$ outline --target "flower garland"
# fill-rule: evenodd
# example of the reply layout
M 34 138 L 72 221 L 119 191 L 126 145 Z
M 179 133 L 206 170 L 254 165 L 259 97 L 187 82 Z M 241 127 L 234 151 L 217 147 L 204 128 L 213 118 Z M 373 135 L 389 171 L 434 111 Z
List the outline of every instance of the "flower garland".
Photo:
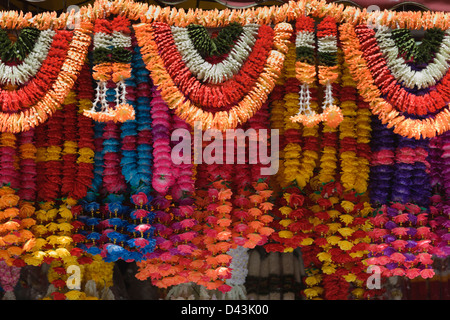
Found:
M 169 195 L 172 187 L 176 185 L 176 168 L 171 160 L 170 132 L 173 125 L 170 113 L 166 103 L 161 98 L 159 91 L 154 87 L 152 87 L 152 94 L 151 111 L 153 132 L 153 151 L 154 167 L 152 181 L 152 185 L 157 193 L 152 202 L 155 209 L 155 222 L 154 226 L 155 232 L 156 247 L 154 251 L 147 254 L 148 260 L 138 264 L 140 270 L 136 277 L 142 280 L 150 276 L 154 284 L 161 287 L 166 287 L 185 282 L 184 277 L 179 274 L 183 267 L 178 264 L 180 251 L 176 249 L 177 233 L 172 226 L 178 219 L 181 213 L 186 214 L 186 210 L 179 209 L 176 216 L 171 211 L 171 203 Z
M 315 41 L 315 22 L 313 18 L 306 16 L 298 18 L 296 22 L 296 38 L 295 42 L 296 50 L 296 56 L 297 60 L 295 65 L 297 78 L 301 84 L 300 92 L 299 111 L 295 116 L 290 119 L 295 122 L 300 122 L 308 126 L 313 126 L 317 121 L 307 121 L 312 119 L 313 113 L 310 108 L 310 100 L 311 98 L 310 85 L 316 82 L 315 53 L 316 48 Z
M 403 87 L 399 85 L 398 81 L 389 69 L 385 59 L 381 57 L 381 51 L 376 41 L 368 42 L 371 38 L 375 37 L 373 30 L 365 26 L 358 26 L 355 30 L 361 43 L 361 47 L 364 48 L 364 58 L 368 61 L 370 70 L 374 76 L 374 81 L 379 86 L 382 93 L 386 96 L 386 100 L 397 110 L 401 112 L 406 112 L 413 115 L 425 115 L 442 109 L 446 104 L 445 102 L 448 97 L 448 93 L 446 93 L 446 84 L 448 80 L 448 72 L 442 71 L 439 72 L 442 77 L 438 79 L 440 83 L 436 85 L 435 91 L 426 91 L 421 95 L 407 91 Z M 423 83 L 414 83 L 414 77 L 406 82 L 411 86 L 418 86 L 423 89 Z M 441 68 L 447 64 L 440 62 L 438 64 Z M 435 80 L 440 75 L 434 73 Z
M 136 120 L 128 121 L 122 124 L 122 172 L 129 184 L 131 189 L 131 199 L 135 209 L 129 213 L 133 221 L 128 227 L 130 237 L 127 243 L 130 247 L 135 248 L 140 255 L 143 256 L 153 251 L 155 244 L 155 240 L 151 238 L 151 232 L 146 232 L 146 238 L 143 237 L 145 229 L 149 228 L 155 214 L 150 209 L 150 205 L 152 198 L 149 193 L 153 190 L 150 183 L 151 179 L 152 156 L 148 153 L 152 151 L 151 141 L 152 137 L 150 129 L 151 121 L 150 113 L 149 84 L 149 73 L 146 69 L 141 57 L 139 48 L 136 45 L 134 51 L 132 58 L 132 77 L 126 82 L 129 89 L 134 87 L 134 91 L 130 89 L 127 97 L 129 102 L 136 111 Z M 132 40 L 134 45 L 137 44 L 133 36 Z M 126 138 L 136 136 L 133 140 Z
M 449 248 L 447 239 L 448 229 L 447 227 L 449 218 L 445 211 L 446 211 L 447 200 L 445 186 L 446 179 L 442 175 L 446 168 L 445 161 L 443 158 L 444 151 L 443 147 L 449 133 L 444 133 L 443 135 L 430 139 L 429 159 L 430 167 L 429 171 L 430 181 L 430 185 L 433 190 L 430 200 L 430 208 L 429 225 L 438 238 L 432 240 L 433 246 L 434 244 L 436 251 L 432 253 L 439 257 L 444 257 L 449 255 Z
M 355 30 L 352 25 L 344 24 L 341 27 L 341 41 L 342 41 L 345 59 L 350 68 L 351 73 L 357 84 L 358 89 L 363 98 L 370 103 L 372 113 L 376 114 L 383 123 L 389 122 L 389 127 L 394 127 L 394 132 L 407 137 L 412 137 L 419 139 L 420 137 L 429 138 L 446 131 L 449 114 L 446 108 L 442 110 L 432 118 L 418 119 L 407 118 L 398 111 L 389 103 L 381 97 L 383 95 L 376 85 L 367 63 L 363 56 L 362 48 Z M 361 27 L 366 30 L 368 28 Z
M 53 39 L 56 33 L 54 30 L 45 30 L 40 33 L 32 52 L 26 55 L 26 56 L 20 64 L 11 66 L 5 64 L 4 59 L 0 63 L 0 71 L 2 75 L 0 82 L 3 85 L 22 85 L 35 77 L 42 66 L 47 57 L 50 58 L 48 55 L 51 47 L 54 47 Z M 55 44 L 59 42 L 56 40 Z
M 73 222 L 73 218 L 78 212 L 77 200 L 85 195 L 81 190 L 77 190 L 75 198 L 71 197 L 79 181 L 86 179 L 85 172 L 92 166 L 84 154 L 86 145 L 92 145 L 92 137 L 93 131 L 86 130 L 86 122 L 81 121 L 77 123 L 79 116 L 78 112 L 87 105 L 85 100 L 89 97 L 89 70 L 85 65 L 76 83 L 77 92 L 71 90 L 64 103 L 67 110 L 64 114 L 59 110 L 48 122 L 35 129 L 36 135 L 36 162 L 44 162 L 38 166 L 36 181 L 38 188 L 38 199 L 45 200 L 38 205 L 40 209 L 35 213 L 37 223 L 31 228 L 37 239 L 32 254 L 26 256 L 25 262 L 32 265 L 39 265 L 43 262 L 50 262 L 56 259 L 63 261 L 71 256 L 72 244 L 78 242 L 72 236 L 72 232 L 80 228 Z M 80 257 L 79 263 L 83 263 L 85 257 Z M 84 161 L 88 163 L 87 167 L 82 165 Z M 65 130 L 61 130 L 64 122 Z M 50 192 L 52 198 L 47 198 Z M 87 177 L 91 176 L 88 172 Z
M 376 116 L 372 116 L 372 137 L 371 152 L 372 156 L 371 159 L 370 184 L 370 196 L 372 205 L 378 207 L 384 204 L 387 204 L 391 197 L 392 181 L 394 172 L 395 154 L 395 147 L 398 136 L 394 134 L 392 129 L 387 128 Z
M 135 119 L 135 113 L 133 107 L 126 103 L 126 96 L 127 92 L 126 87 L 125 80 L 131 77 L 131 50 L 130 21 L 126 18 L 122 16 L 118 16 L 110 22 L 105 19 L 97 19 L 94 28 L 94 48 L 93 57 L 95 65 L 93 68 L 93 76 L 97 84 L 95 100 L 91 109 L 84 112 L 85 116 L 90 117 L 97 121 L 105 122 L 109 121 L 122 122 Z M 115 96 L 114 105 L 107 100 L 108 91 L 115 87 Z
M 279 159 L 284 159 L 284 113 L 286 112 L 283 98 L 285 93 L 285 78 L 284 80 L 285 71 L 283 70 L 282 75 L 278 79 L 275 87 L 269 98 L 268 102 L 270 111 L 270 128 L 278 130 L 279 134 L 279 142 L 280 146 L 279 151 Z M 272 185 L 276 194 L 279 190 L 275 189 L 280 186 L 282 181 L 284 180 L 283 176 L 284 172 L 284 161 L 279 161 L 279 169 L 274 178 L 277 183 Z M 289 51 L 286 57 L 288 59 Z
M 262 7 L 233 10 L 210 10 L 196 9 L 188 10 L 165 7 L 127 0 L 114 1 L 98 0 L 91 6 L 81 7 L 79 13 L 65 12 L 58 16 L 56 12 L 45 12 L 33 17 L 31 13 L 20 13 L 16 11 L 5 12 L 0 21 L 0 27 L 6 29 L 30 27 L 35 27 L 41 30 L 51 28 L 60 29 L 73 24 L 75 18 L 80 18 L 82 22 L 91 22 L 100 17 L 104 17 L 112 14 L 125 15 L 132 20 L 138 20 L 144 23 L 150 23 L 154 21 L 165 21 L 172 25 L 186 26 L 190 24 L 201 24 L 207 27 L 219 27 L 234 22 L 242 24 L 249 23 L 269 24 L 281 21 L 292 21 L 302 15 L 309 14 L 315 17 L 322 17 L 326 15 L 333 16 L 336 21 L 342 21 L 355 24 L 360 23 L 377 23 L 395 28 L 420 29 L 429 29 L 435 27 L 442 29 L 448 29 L 447 13 L 443 12 L 424 11 L 412 12 L 368 11 L 352 6 L 344 6 L 334 3 L 328 4 L 323 0 L 289 2 L 279 6 Z
M 217 56 L 221 56 L 230 52 L 232 47 L 237 39 L 242 33 L 244 29 L 240 24 L 236 23 L 231 23 L 222 29 L 215 38 L 211 39 L 205 27 L 201 25 L 191 24 L 187 27 L 191 40 L 196 49 L 201 55 L 204 59 L 206 57 Z
M 418 277 L 426 278 L 434 276 L 431 255 L 438 252 L 435 247 L 436 236 L 428 224 L 434 225 L 429 213 L 434 208 L 430 207 L 431 185 L 428 176 L 429 169 L 427 140 L 416 140 L 398 136 L 397 147 L 395 157 L 394 176 L 390 199 L 392 203 L 384 204 L 375 211 L 371 221 L 375 228 L 369 233 L 372 240 L 370 248 L 370 258 L 366 261 L 370 264 L 378 265 L 382 270 L 384 276 L 398 275 L 407 277 L 411 279 Z
M 35 133 L 35 129 L 28 130 L 30 131 L 23 132 L 18 135 L 19 149 L 19 156 L 20 160 L 19 165 L 21 174 L 20 177 L 20 189 L 18 192 L 19 197 L 26 201 L 34 202 L 35 200 L 37 188 L 36 181 L 37 170 L 36 167 L 36 157 L 37 149 L 34 143 Z
M 415 70 L 406 63 L 410 54 L 407 54 L 405 58 L 402 57 L 404 54 L 400 48 L 406 44 L 399 40 L 401 38 L 394 35 L 405 29 L 398 29 L 391 32 L 387 27 L 380 26 L 375 35 L 380 51 L 385 58 L 386 64 L 394 77 L 406 87 L 412 89 L 415 87 L 418 89 L 425 89 L 436 85 L 447 73 L 449 66 L 446 62 L 450 57 L 450 35 L 441 30 L 437 29 L 442 35 L 442 41 L 439 50 L 435 51 L 428 51 L 432 54 L 436 54 L 432 62 L 426 65 L 426 67 L 420 70 Z M 409 40 L 405 39 L 407 43 Z M 426 34 L 431 31 L 430 29 Z M 413 39 L 415 48 L 415 43 Z
M 77 95 L 78 109 L 76 122 L 77 126 L 78 138 L 77 142 L 78 148 L 78 153 L 75 179 L 73 189 L 68 192 L 69 196 L 74 199 L 81 199 L 86 195 L 94 177 L 94 147 L 94 133 L 92 120 L 84 116 L 83 112 L 92 106 L 93 93 L 92 80 L 90 70 L 87 64 L 85 64 L 81 71 L 77 81 L 77 85 L 76 89 Z
M 77 116 L 78 109 L 76 92 L 72 91 L 70 92 L 64 103 L 64 112 L 62 122 L 64 125 L 64 140 L 61 151 L 61 160 L 62 164 L 61 173 L 61 187 L 60 194 L 68 195 L 74 189 L 77 170 L 76 165 L 78 149 L 77 141 L 78 137 Z
M 184 44 L 189 39 L 186 34 L 183 35 L 183 30 L 171 28 L 165 24 L 156 28 L 155 39 L 160 46 L 161 56 L 166 63 L 166 69 L 181 92 L 194 103 L 203 106 L 207 110 L 220 108 L 227 110 L 230 106 L 239 102 L 253 87 L 264 68 L 264 64 L 268 57 L 273 43 L 273 31 L 269 26 L 248 25 L 245 34 L 246 36 L 242 44 L 238 42 L 226 60 L 214 65 L 204 61 L 199 61 L 199 56 L 190 43 Z M 193 54 L 198 59 L 190 59 Z M 183 73 L 184 77 L 176 76 Z M 257 39 L 252 33 L 257 33 Z M 212 82 L 204 84 L 200 82 Z M 171 36 L 170 32 L 175 33 Z M 240 51 L 244 50 L 244 54 Z
M 272 234 L 271 238 L 273 242 L 265 246 L 266 250 L 271 251 L 282 251 L 289 252 L 295 249 L 303 239 L 299 227 L 300 223 L 299 219 L 313 213 L 301 208 L 305 199 L 302 189 L 306 187 L 311 178 L 316 167 L 316 161 L 319 157 L 318 132 L 318 126 L 308 127 L 304 125 L 302 134 L 305 138 L 304 145 L 303 159 L 299 161 L 301 149 L 300 142 L 300 134 L 299 130 L 300 124 L 290 121 L 290 117 L 296 113 L 300 96 L 298 93 L 299 82 L 296 78 L 295 62 L 296 58 L 295 44 L 291 43 L 289 47 L 290 49 L 286 57 L 285 84 L 285 94 L 284 98 L 286 110 L 284 117 L 285 128 L 284 135 L 286 145 L 284 148 L 284 175 L 285 179 L 284 183 L 287 187 L 283 192 L 283 199 L 278 210 L 273 212 L 279 216 L 279 220 L 274 220 L 273 226 L 277 231 Z M 314 109 L 318 107 L 313 94 L 311 104 Z M 296 180 L 291 180 L 293 176 Z
M 431 278 L 434 274 L 432 267 L 432 261 L 430 252 L 432 249 L 430 238 L 431 232 L 430 228 L 426 226 L 427 220 L 427 214 L 425 209 L 413 204 L 402 204 L 397 202 L 390 205 L 383 205 L 376 216 L 370 220 L 375 227 L 369 234 L 372 239 L 372 243 L 369 248 L 371 257 L 366 262 L 372 265 L 376 265 L 380 267 L 383 275 L 388 277 L 394 275 L 405 276 L 411 279 L 415 278 L 419 276 L 423 278 Z
M 411 35 L 411 30 L 401 28 L 392 30 L 392 38 L 399 50 L 400 55 L 404 57 L 408 61 L 410 61 L 419 66 L 427 64 L 434 58 L 434 53 L 443 49 L 445 35 L 445 31 L 438 28 L 433 28 L 426 30 L 425 34 L 419 46 L 417 45 Z
M 9 38 L 7 33 L 4 29 L 0 29 L 0 47 L 5 49 L 0 55 L 0 59 L 4 62 L 17 61 L 23 61 L 31 52 L 36 50 L 36 46 L 42 34 L 41 30 L 31 27 L 26 27 L 20 31 L 16 41 L 12 42 Z
M 286 62 L 286 82 L 285 86 L 286 94 L 284 98 L 286 108 L 285 119 L 285 129 L 284 134 L 286 145 L 284 149 L 285 153 L 284 171 L 285 179 L 283 186 L 293 182 L 292 177 L 294 177 L 296 183 L 299 188 L 304 188 L 312 177 L 316 166 L 316 162 L 319 156 L 318 139 L 318 128 L 315 126 L 304 126 L 301 133 L 299 125 L 294 123 L 290 124 L 288 120 L 297 110 L 298 102 L 301 96 L 297 92 L 299 83 L 296 78 L 294 65 L 295 61 L 295 51 L 292 44 L 287 58 L 291 58 Z M 310 102 L 310 107 L 312 111 L 316 111 L 318 107 L 316 96 L 316 88 L 315 84 L 311 83 L 309 89 L 312 95 Z M 302 146 L 299 144 L 301 137 L 306 137 L 303 141 L 303 152 L 301 156 Z
M 64 115 L 62 110 L 57 110 L 52 118 L 50 118 L 46 124 L 46 134 L 47 142 L 43 169 L 45 173 L 42 183 L 38 191 L 38 198 L 42 201 L 52 201 L 55 199 L 59 198 L 62 180 L 62 162 L 61 155 L 63 144 L 64 134 L 63 127 Z M 69 103 L 73 103 L 74 96 L 72 92 L 68 98 Z
M 315 47 L 314 40 L 311 36 L 314 29 L 314 19 L 306 17 L 299 18 L 296 45 L 299 45 L 297 51 L 300 53 L 307 48 L 306 52 L 307 56 L 304 61 L 297 62 L 296 69 L 299 74 L 299 80 L 304 84 L 300 93 L 301 97 L 299 113 L 291 119 L 294 121 L 299 121 L 308 126 L 313 126 L 322 121 L 326 122 L 328 126 L 337 127 L 343 118 L 340 109 L 333 104 L 332 93 L 332 84 L 336 82 L 338 77 L 337 52 L 337 26 L 334 18 L 327 16 L 317 26 L 317 35 L 318 41 L 317 45 L 319 66 L 317 75 L 320 84 L 325 87 L 325 95 L 322 107 L 323 112 L 319 115 L 308 108 L 304 110 L 304 106 L 308 106 L 310 98 L 308 87 L 315 81 L 316 75 L 315 66 L 311 64 L 311 56 L 314 52 Z M 305 110 L 308 114 L 302 115 Z M 302 37 L 306 37 L 303 41 Z
M 244 25 L 242 35 L 233 47 L 231 51 L 224 60 L 216 64 L 212 64 L 204 60 L 192 41 L 189 28 L 172 27 L 170 28 L 173 35 L 174 44 L 187 68 L 197 80 L 213 84 L 220 84 L 225 81 L 232 80 L 236 74 L 238 74 L 246 61 L 250 58 L 250 54 L 256 42 L 257 34 L 260 38 L 263 33 L 259 34 L 260 25 Z M 156 34 L 156 41 L 160 43 L 165 40 L 159 38 L 162 31 L 160 28 Z M 178 80 L 177 86 L 180 86 L 181 80 Z M 163 47 L 171 45 L 166 42 Z M 274 40 L 269 38 L 269 44 Z M 173 77 L 173 70 L 170 75 Z M 264 61 L 267 56 L 263 56 Z M 169 68 L 167 68 L 169 72 L 172 70 Z
M 235 128 L 239 122 L 244 123 L 260 107 L 274 87 L 275 81 L 279 74 L 286 50 L 285 40 L 290 36 L 292 29 L 290 25 L 281 23 L 275 26 L 274 47 L 281 51 L 272 50 L 267 60 L 262 73 L 259 77 L 253 89 L 235 106 L 226 112 L 219 112 L 214 114 L 207 112 L 187 101 L 182 104 L 180 102 L 185 100 L 183 95 L 174 83 L 164 66 L 164 61 L 158 52 L 158 46 L 155 41 L 154 28 L 148 24 L 135 25 L 136 36 L 139 44 L 142 48 L 143 57 L 147 67 L 151 72 L 156 85 L 162 90 L 161 94 L 164 100 L 168 103 L 170 108 L 175 110 L 177 115 L 182 119 L 193 125 L 195 121 L 200 120 L 204 129 L 209 128 L 217 128 L 223 130 L 229 128 Z
M 15 133 L 25 131 L 46 121 L 51 116 L 64 100 L 71 89 L 79 72 L 80 71 L 86 55 L 90 41 L 90 24 L 82 23 L 73 33 L 72 39 L 70 43 L 66 58 L 63 61 L 60 71 L 51 86 L 38 101 L 30 105 L 27 109 L 12 113 L 2 112 L 0 115 L 0 130 L 3 132 L 11 132 Z M 14 101 L 29 101 L 26 99 L 18 99 Z M 34 93 L 29 96 L 34 96 Z
M 23 79 L 28 81 L 17 89 L 12 91 L 1 89 L 2 111 L 16 112 L 29 107 L 36 103 L 43 98 L 54 82 L 58 75 L 53 68 L 60 70 L 63 64 L 69 48 L 72 35 L 71 31 L 60 31 L 55 34 L 53 38 L 51 33 L 49 39 L 52 41 L 45 60 L 41 63 L 31 60 L 34 67 L 38 66 L 38 72 L 34 73 L 30 73 L 30 79 Z M 11 70 L 3 70 L 10 73 L 13 77 L 15 73 L 13 67 L 10 67 Z M 21 68 L 16 72 L 24 72 Z M 15 87 L 16 83 L 11 84 Z M 19 77 L 25 78 L 25 75 Z M 11 85 L 7 82 L 6 85 Z M 28 65 L 23 66 L 28 67 Z M 26 71 L 30 68 L 24 70 Z
M 19 203 L 20 199 L 15 190 L 4 184 L 0 189 L 0 207 L 1 213 L 0 217 L 1 221 L 0 228 L 0 244 L 1 248 L 0 253 L 2 260 L 9 266 L 13 266 L 20 267 L 24 266 L 23 262 L 20 258 L 21 255 L 32 249 L 35 241 L 33 233 L 28 230 L 29 225 L 35 223 L 31 218 L 27 220 L 26 218 L 32 215 L 33 207 L 26 203 Z M 6 140 L 2 139 L 1 143 L 4 144 Z
M 165 151 L 167 144 L 161 144 L 164 140 L 169 139 L 168 135 L 154 135 L 154 157 L 156 168 L 170 168 L 173 180 L 168 187 L 156 187 L 160 191 L 154 200 L 156 223 L 152 225 L 155 229 L 156 249 L 151 253 L 147 253 L 148 260 L 139 264 L 139 272 L 136 276 L 142 280 L 150 277 L 154 285 L 164 288 L 198 280 L 198 272 L 195 267 L 195 261 L 199 258 L 200 251 L 194 238 L 198 238 L 201 244 L 201 238 L 198 234 L 196 226 L 198 225 L 195 214 L 194 200 L 192 196 L 194 192 L 193 168 L 192 164 L 176 164 L 163 155 L 170 152 L 171 146 Z M 186 123 L 174 115 L 170 120 L 170 114 L 167 106 L 160 97 L 158 90 L 154 88 L 155 98 L 152 102 L 152 112 L 154 127 L 166 128 L 167 132 L 171 128 L 190 129 Z M 163 123 L 163 111 L 169 118 L 169 122 Z M 157 133 L 163 133 L 162 129 Z

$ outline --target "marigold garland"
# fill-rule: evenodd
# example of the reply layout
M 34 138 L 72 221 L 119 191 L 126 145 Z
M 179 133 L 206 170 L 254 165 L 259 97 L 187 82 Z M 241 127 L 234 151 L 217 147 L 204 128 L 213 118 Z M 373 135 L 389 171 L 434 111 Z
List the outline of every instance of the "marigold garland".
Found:
M 374 79 L 368 68 L 367 63 L 364 58 L 361 46 L 353 26 L 349 24 L 343 24 L 341 27 L 341 41 L 343 45 L 344 56 L 353 77 L 357 84 L 358 89 L 363 98 L 370 103 L 372 113 L 377 115 L 383 124 L 388 124 L 388 128 L 393 127 L 395 133 L 408 137 L 413 137 L 417 139 L 424 138 L 429 138 L 442 133 L 448 130 L 448 121 L 450 114 L 446 108 L 442 110 L 432 118 L 420 119 L 405 118 L 399 111 L 394 110 L 393 106 L 381 98 L 381 92 L 375 84 Z
M 87 53 L 90 42 L 90 31 L 91 25 L 87 23 L 82 23 L 79 28 L 74 30 L 72 40 L 68 49 L 66 58 L 57 77 L 51 87 L 39 101 L 25 110 L 14 113 L 8 113 L 2 112 L 0 115 L 0 130 L 3 132 L 11 132 L 15 133 L 25 131 L 46 121 L 56 110 L 64 100 L 71 89 L 82 66 Z
M 381 92 L 385 98 L 397 111 L 411 115 L 423 116 L 440 110 L 445 107 L 449 95 L 446 89 L 449 75 L 448 64 L 445 62 L 446 58 L 441 55 L 436 58 L 438 69 L 434 68 L 423 72 L 430 75 L 438 82 L 432 89 L 433 83 L 429 81 L 428 77 L 421 77 L 412 71 L 407 75 L 401 76 L 401 71 L 398 71 L 398 67 L 394 67 L 394 75 L 389 66 L 389 58 L 386 59 L 382 57 L 382 51 L 380 48 L 374 31 L 366 26 L 358 26 L 354 29 L 364 51 L 363 55 L 367 62 L 375 83 L 379 87 Z M 399 81 L 404 82 L 409 89 L 413 88 L 424 89 L 424 92 L 412 92 L 403 88 Z
M 227 112 L 219 112 L 214 114 L 204 111 L 190 102 L 185 100 L 183 95 L 177 88 L 164 66 L 164 62 L 158 52 L 158 48 L 154 38 L 154 31 L 152 26 L 148 24 L 135 25 L 136 36 L 141 47 L 144 60 L 151 73 L 156 85 L 161 89 L 161 94 L 163 98 L 176 113 L 179 117 L 193 126 L 195 121 L 200 121 L 203 129 L 210 128 L 216 128 L 222 130 L 229 128 L 234 128 L 240 123 L 246 122 L 260 107 L 274 87 L 276 79 L 279 75 L 287 48 L 285 42 L 292 31 L 291 25 L 280 23 L 275 28 L 274 47 L 276 50 L 271 51 L 264 68 L 253 89 L 235 106 Z

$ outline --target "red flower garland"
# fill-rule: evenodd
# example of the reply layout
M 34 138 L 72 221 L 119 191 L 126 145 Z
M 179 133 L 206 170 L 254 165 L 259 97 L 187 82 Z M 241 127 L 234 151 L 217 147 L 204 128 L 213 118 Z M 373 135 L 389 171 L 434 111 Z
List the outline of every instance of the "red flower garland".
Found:
M 400 112 L 406 112 L 413 115 L 426 115 L 437 111 L 445 107 L 450 99 L 450 90 L 447 89 L 450 87 L 450 69 L 438 84 L 427 93 L 419 95 L 414 94 L 405 90 L 395 78 L 390 71 L 377 43 L 374 30 L 365 25 L 359 25 L 354 29 L 361 43 L 361 47 L 363 55 L 374 78 L 374 83 L 379 87 L 382 94 L 386 96 L 387 101 Z
M 264 65 L 272 46 L 273 42 L 274 32 L 272 28 L 264 25 L 259 28 L 257 39 L 248 58 L 243 65 L 238 74 L 230 80 L 224 82 L 219 85 L 212 85 L 198 81 L 184 63 L 173 39 L 170 26 L 164 23 L 154 23 L 155 37 L 155 41 L 158 45 L 160 54 L 163 59 L 166 69 L 176 85 L 182 93 L 194 103 L 201 105 L 206 110 L 229 110 L 233 105 L 241 100 L 255 84 L 258 77 L 263 70 Z
M 44 61 L 39 71 L 33 79 L 23 86 L 16 90 L 11 91 L 0 89 L 0 97 L 1 111 L 6 112 L 15 112 L 33 105 L 43 98 L 56 80 L 67 56 L 72 36 L 72 32 L 64 30 L 57 30 L 47 57 Z
M 94 144 L 94 139 L 93 120 L 83 115 L 83 111 L 89 108 L 94 95 L 91 73 L 88 64 L 85 64 L 77 80 L 77 85 L 75 89 L 77 92 L 77 99 L 79 103 L 79 111 L 77 115 L 78 143 L 78 149 L 79 155 L 77 161 L 77 171 L 74 183 L 73 188 L 69 193 L 69 196 L 74 199 L 80 199 L 84 197 L 91 185 L 94 176 L 93 171 L 94 166 L 93 161 L 95 145 Z

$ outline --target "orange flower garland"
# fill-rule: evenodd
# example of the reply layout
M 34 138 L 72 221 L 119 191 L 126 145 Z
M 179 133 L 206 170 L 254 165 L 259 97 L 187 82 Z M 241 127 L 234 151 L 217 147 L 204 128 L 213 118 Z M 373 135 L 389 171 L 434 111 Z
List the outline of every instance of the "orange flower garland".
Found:
M 341 40 L 345 59 L 352 75 L 357 84 L 358 91 L 363 98 L 370 103 L 371 111 L 389 128 L 393 127 L 394 133 L 410 138 L 420 139 L 421 138 L 430 138 L 440 134 L 450 129 L 450 110 L 445 108 L 431 118 L 421 119 L 417 119 L 407 118 L 381 97 L 381 92 L 375 84 L 373 77 L 368 68 L 367 63 L 363 56 L 361 49 L 359 40 L 355 32 L 353 24 L 344 24 L 340 26 L 341 34 Z
M 140 24 L 134 26 L 137 40 L 142 49 L 142 55 L 147 67 L 151 73 L 155 84 L 160 88 L 162 97 L 168 104 L 170 108 L 175 110 L 175 114 L 188 123 L 193 126 L 195 121 L 200 121 L 203 129 L 213 128 L 221 130 L 236 128 L 239 123 L 245 123 L 261 106 L 266 101 L 268 96 L 275 86 L 275 82 L 279 75 L 284 61 L 284 57 L 287 51 L 286 42 L 292 32 L 292 26 L 286 23 L 280 23 L 274 27 L 275 34 L 273 48 L 268 57 L 263 71 L 256 82 L 254 87 L 238 104 L 234 106 L 228 111 L 223 111 L 215 113 L 207 112 L 195 105 L 189 100 L 185 101 L 185 97 L 179 90 L 174 83 L 164 66 L 164 62 L 158 52 L 157 44 L 155 43 L 152 24 Z
M 74 84 L 77 76 L 80 71 L 86 57 L 91 39 L 90 37 L 91 27 L 91 23 L 82 23 L 79 28 L 75 29 L 74 33 L 67 55 L 60 72 L 51 89 L 47 92 L 43 98 L 34 105 L 27 109 L 16 113 L 0 113 L 0 131 L 16 133 L 25 131 L 46 121 L 61 105 Z

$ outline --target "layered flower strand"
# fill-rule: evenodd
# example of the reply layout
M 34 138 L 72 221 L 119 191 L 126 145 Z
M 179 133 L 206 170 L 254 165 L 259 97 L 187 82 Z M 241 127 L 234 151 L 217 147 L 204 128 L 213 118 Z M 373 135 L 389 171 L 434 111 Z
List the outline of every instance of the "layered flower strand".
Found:
M 0 130 L 3 132 L 11 132 L 16 133 L 28 130 L 43 123 L 50 117 L 63 102 L 67 95 L 70 91 L 83 65 L 91 39 L 90 34 L 92 26 L 90 23 L 81 23 L 79 27 L 75 29 L 68 49 L 66 58 L 63 61 L 60 71 L 51 86 L 43 92 L 46 93 L 38 100 L 31 104 L 27 109 L 12 113 L 2 112 L 0 115 Z M 22 100 L 27 102 L 27 99 L 17 99 L 16 101 Z M 49 76 L 53 77 L 54 73 Z
M 185 97 L 179 89 L 165 67 L 165 58 L 159 54 L 157 41 L 155 33 L 156 27 L 148 24 L 135 25 L 136 36 L 139 44 L 142 48 L 143 57 L 147 67 L 151 72 L 156 85 L 160 88 L 162 97 L 168 104 L 171 109 L 175 109 L 176 115 L 193 126 L 195 121 L 201 121 L 203 129 L 210 128 L 215 128 L 220 130 L 224 130 L 228 128 L 234 128 L 240 123 L 246 122 L 261 106 L 266 101 L 269 94 L 273 89 L 276 79 L 279 75 L 284 61 L 284 56 L 287 51 L 286 42 L 292 32 L 292 28 L 289 24 L 280 23 L 275 28 L 274 42 L 272 48 L 261 73 L 252 89 L 245 96 L 240 102 L 232 106 L 230 110 L 213 113 L 203 110 L 203 106 L 198 106 L 189 100 L 186 101 Z
M 341 34 L 341 41 L 343 45 L 344 56 L 353 77 L 357 84 L 358 89 L 363 98 L 370 103 L 371 110 L 373 114 L 377 115 L 383 124 L 388 124 L 389 128 L 393 127 L 394 132 L 403 136 L 419 139 L 422 138 L 430 138 L 449 130 L 448 121 L 450 114 L 447 108 L 444 108 L 439 112 L 431 117 L 423 119 L 415 119 L 411 117 L 407 117 L 400 111 L 396 110 L 394 105 L 382 98 L 383 93 L 378 87 L 373 73 L 369 69 L 368 61 L 364 58 L 364 54 L 368 53 L 361 45 L 360 41 L 353 26 L 348 24 L 344 24 L 340 26 Z M 389 92 L 398 92 L 395 90 L 389 90 Z M 380 55 L 375 56 L 380 60 Z M 367 31 L 367 27 L 361 27 Z M 423 107 L 423 103 L 418 105 Z M 376 59 L 374 55 L 372 59 Z
M 92 118 L 97 121 L 105 122 L 109 121 L 122 122 L 135 119 L 135 112 L 133 107 L 126 102 L 127 88 L 125 80 L 131 77 L 132 40 L 131 39 L 130 21 L 125 16 L 117 16 L 111 22 L 106 19 L 97 19 L 94 28 L 94 45 L 93 58 L 95 66 L 93 68 L 93 76 L 97 83 L 96 94 L 95 100 L 91 109 L 84 111 L 84 115 Z M 115 89 L 114 101 L 107 101 L 108 90 Z

